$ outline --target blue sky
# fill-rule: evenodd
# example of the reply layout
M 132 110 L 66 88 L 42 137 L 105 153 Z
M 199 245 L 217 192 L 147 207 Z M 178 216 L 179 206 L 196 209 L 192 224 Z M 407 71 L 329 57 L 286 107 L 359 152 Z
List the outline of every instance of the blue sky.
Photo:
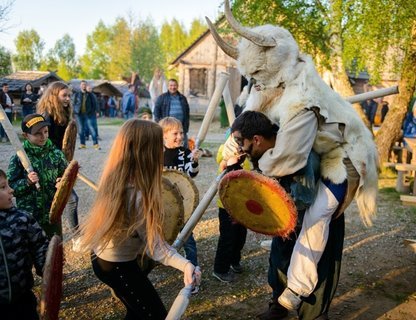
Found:
M 222 0 L 111 0 L 72 0 L 67 1 L 53 0 L 36 0 L 32 1 L 22 0 L 15 0 L 7 24 L 9 28 L 0 34 L 0 44 L 14 53 L 14 40 L 20 31 L 34 28 L 45 43 L 44 54 L 50 48 L 54 46 L 55 42 L 67 32 L 74 40 L 78 56 L 83 53 L 86 41 L 86 35 L 92 32 L 101 18 L 106 24 L 112 24 L 118 16 L 127 17 L 129 12 L 142 21 L 148 17 L 152 18 L 156 26 L 160 27 L 165 20 L 170 21 L 175 18 L 183 23 L 186 28 L 190 27 L 191 21 L 195 18 L 203 18 L 207 16 L 212 20 L 217 18 L 219 13 L 223 11 Z M 1 5 L 8 0 L 0 0 Z

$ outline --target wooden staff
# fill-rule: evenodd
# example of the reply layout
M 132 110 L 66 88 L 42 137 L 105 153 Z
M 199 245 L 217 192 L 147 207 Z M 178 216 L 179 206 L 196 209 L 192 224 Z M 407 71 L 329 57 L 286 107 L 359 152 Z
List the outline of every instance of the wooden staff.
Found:
M 226 108 L 228 119 L 229 121 L 229 125 L 230 127 L 233 123 L 235 119 L 234 106 L 231 96 L 229 88 L 229 85 L 226 85 L 223 92 L 223 97 Z
M 392 87 L 384 88 L 352 96 L 348 97 L 344 99 L 352 104 L 357 103 L 370 99 L 378 98 L 381 97 L 395 94 L 399 93 L 399 91 L 398 86 L 394 86 Z
M 90 179 L 84 175 L 80 172 L 79 171 L 77 177 L 82 181 L 92 188 L 93 190 L 98 191 L 98 186 Z
M 211 123 L 216 109 L 220 100 L 223 91 L 226 85 L 229 78 L 229 73 L 221 72 L 219 76 L 218 81 L 213 94 L 210 101 L 206 112 L 200 128 L 195 142 L 195 146 L 198 150 L 204 140 L 208 131 L 209 126 Z
M 34 170 L 21 142 L 18 137 L 2 106 L 0 104 L 0 121 L 2 124 L 3 128 L 6 133 L 20 160 L 25 170 L 29 173 L 34 171 Z M 39 191 L 41 187 L 38 181 L 35 185 L 37 190 Z
M 214 181 L 204 195 L 202 199 L 181 231 L 174 242 L 172 246 L 176 249 L 180 249 L 184 244 L 189 237 L 198 222 L 211 202 L 217 192 L 219 183 L 224 175 L 229 171 L 224 170 Z

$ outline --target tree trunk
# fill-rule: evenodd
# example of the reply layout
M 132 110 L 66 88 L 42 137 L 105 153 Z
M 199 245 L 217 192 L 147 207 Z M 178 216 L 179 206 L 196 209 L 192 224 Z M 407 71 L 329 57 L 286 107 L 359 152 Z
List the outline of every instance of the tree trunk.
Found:
M 341 21 L 342 23 L 342 1 L 336 0 L 332 0 L 330 3 L 330 35 L 329 39 L 330 53 L 330 60 L 331 70 L 334 78 L 333 89 L 343 97 L 346 97 L 355 95 L 347 74 L 342 58 L 343 47 L 341 35 L 342 31 Z M 371 128 L 370 124 L 359 103 L 355 103 L 353 106 L 357 113 L 368 128 Z
M 408 105 L 415 91 L 416 83 L 416 21 L 414 21 L 411 32 L 411 41 L 406 51 L 402 68 L 401 77 L 399 84 L 399 95 L 396 96 L 378 133 L 375 140 L 377 145 L 380 159 L 380 164 L 388 160 L 390 150 L 396 140 L 400 137 L 402 124 L 408 108 Z

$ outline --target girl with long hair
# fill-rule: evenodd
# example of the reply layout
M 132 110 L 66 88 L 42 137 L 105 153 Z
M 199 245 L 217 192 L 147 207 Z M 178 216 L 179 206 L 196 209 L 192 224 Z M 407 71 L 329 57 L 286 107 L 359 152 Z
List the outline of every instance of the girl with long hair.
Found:
M 138 265 L 138 256 L 147 254 L 154 260 L 184 272 L 184 278 L 185 286 L 194 283 L 193 278 L 195 266 L 180 255 L 163 240 L 162 225 L 163 220 L 162 195 L 163 147 L 163 134 L 162 129 L 158 124 L 148 121 L 136 119 L 131 119 L 124 123 L 114 141 L 102 174 L 98 188 L 97 195 L 88 217 L 81 227 L 81 242 L 84 250 L 93 250 L 92 263 L 95 274 L 103 282 L 110 286 L 126 307 L 127 311 L 125 319 L 165 319 L 167 312 L 158 294 L 146 275 Z
M 42 95 L 37 105 L 37 113 L 41 114 L 50 122 L 49 133 L 50 138 L 57 148 L 62 149 L 62 142 L 66 127 L 67 127 L 72 117 L 71 94 L 68 84 L 58 81 L 49 84 L 45 91 Z

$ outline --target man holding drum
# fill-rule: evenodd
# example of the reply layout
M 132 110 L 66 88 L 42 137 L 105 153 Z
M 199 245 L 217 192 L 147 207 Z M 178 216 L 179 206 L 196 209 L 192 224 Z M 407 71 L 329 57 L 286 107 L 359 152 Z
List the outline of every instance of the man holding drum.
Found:
M 288 316 L 288 310 L 297 310 L 299 315 L 300 319 L 313 319 L 320 318 L 325 319 L 338 282 L 342 254 L 344 231 L 344 217 L 341 211 L 338 217 L 331 222 L 332 216 L 344 198 L 346 191 L 346 182 L 336 185 L 319 176 L 319 159 L 312 150 L 313 138 L 305 136 L 301 147 L 304 153 L 301 160 L 299 154 L 285 153 L 282 149 L 282 160 L 275 163 L 281 175 L 277 176 L 281 185 L 291 194 L 295 201 L 299 217 L 296 232 L 289 235 L 289 240 L 278 237 L 273 238 L 269 262 L 269 272 L 268 281 L 273 290 L 273 296 L 268 309 L 265 313 L 259 315 L 259 319 L 280 319 Z M 252 111 L 246 111 L 235 120 L 232 127 L 234 140 L 239 146 L 241 152 L 248 155 L 256 168 L 264 166 L 263 155 L 267 152 L 276 151 L 277 127 L 263 113 Z M 314 181 L 305 188 L 299 188 L 293 183 L 306 180 Z

